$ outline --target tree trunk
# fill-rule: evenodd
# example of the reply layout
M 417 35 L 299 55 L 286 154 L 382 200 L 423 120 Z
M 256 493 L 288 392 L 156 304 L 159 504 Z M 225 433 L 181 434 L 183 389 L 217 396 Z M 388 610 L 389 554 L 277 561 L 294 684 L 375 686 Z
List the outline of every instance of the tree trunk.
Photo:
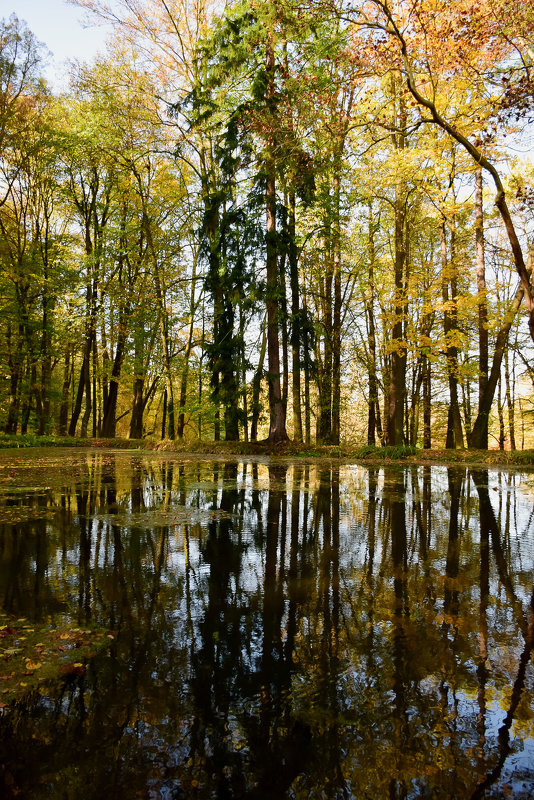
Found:
M 167 407 L 168 403 L 168 389 L 166 385 L 163 394 L 162 422 L 161 425 L 161 439 L 164 440 L 166 436 Z
M 520 284 L 499 331 L 497 335 L 490 374 L 483 394 L 479 402 L 479 409 L 468 444 L 471 449 L 483 449 L 485 433 L 500 373 L 501 365 L 508 338 L 509 332 L 522 301 L 524 295 L 523 284 Z
M 105 438 L 113 438 L 116 434 L 116 415 L 118 395 L 119 383 L 125 352 L 127 333 L 127 328 L 126 321 L 129 317 L 130 313 L 130 309 L 128 305 L 123 309 L 121 309 L 117 342 L 115 354 L 109 387 L 108 400 L 104 409 L 102 427 L 102 436 Z
M 42 330 L 41 343 L 41 377 L 39 391 L 39 412 L 37 434 L 42 435 L 50 432 L 50 391 L 52 372 L 51 338 L 50 315 L 53 311 L 54 299 L 48 296 L 48 269 L 46 252 L 47 248 L 45 246 L 44 269 L 44 281 L 45 287 L 43 299 Z
M 374 226 L 372 201 L 369 201 L 368 230 L 368 253 L 369 257 L 368 274 L 368 284 L 366 296 L 366 310 L 368 334 L 369 359 L 368 372 L 368 410 L 367 441 L 369 445 L 376 445 L 377 412 L 378 404 L 378 384 L 376 364 L 376 332 L 374 306 L 375 298 L 374 268 L 375 258 Z
M 160 337 L 162 347 L 164 372 L 166 385 L 165 396 L 166 400 L 164 408 L 164 422 L 168 418 L 168 438 L 174 441 L 175 435 L 174 396 L 172 375 L 169 334 L 168 329 L 168 317 L 165 302 L 165 293 L 161 278 L 158 256 L 152 234 L 151 222 L 147 210 L 146 199 L 141 189 L 141 181 L 137 175 L 140 188 L 140 195 L 143 206 L 143 227 L 153 266 L 153 275 L 157 306 Z M 162 431 L 162 438 L 165 438 L 165 422 Z
M 342 302 L 341 279 L 341 253 L 340 190 L 340 173 L 341 165 L 339 159 L 339 164 L 335 166 L 334 183 L 334 210 L 333 233 L 333 278 L 334 286 L 332 330 L 332 405 L 331 444 L 340 445 L 341 423 L 341 322 Z
M 406 304 L 406 283 L 405 279 L 406 249 L 405 227 L 406 223 L 406 191 L 404 182 L 402 179 L 395 190 L 394 212 L 395 223 L 394 306 L 392 330 L 387 415 L 386 444 L 391 445 L 404 445 L 404 409 L 406 398 L 406 370 L 407 358 L 406 343 L 404 339 L 405 328 L 404 311 Z M 400 132 L 393 135 L 393 142 L 400 159 L 406 147 L 406 111 L 400 78 L 396 75 L 392 80 L 392 87 L 394 102 L 394 123 Z
M 187 390 L 189 370 L 189 364 L 192 348 L 195 311 L 198 304 L 195 298 L 196 276 L 196 258 L 193 265 L 193 271 L 191 283 L 191 293 L 189 315 L 189 324 L 188 337 L 184 354 L 184 364 L 182 372 L 180 391 L 178 426 L 177 432 L 179 440 L 183 439 L 185 424 L 185 409 L 187 398 Z
M 145 404 L 144 399 L 145 369 L 144 363 L 145 333 L 144 326 L 140 324 L 135 333 L 134 340 L 134 356 L 133 360 L 134 374 L 131 415 L 130 420 L 129 439 L 141 439 L 143 435 L 143 416 Z M 141 323 L 145 321 L 141 315 Z
M 9 383 L 10 391 L 8 413 L 5 429 L 5 434 L 16 434 L 18 426 L 20 409 L 21 393 L 21 384 L 23 368 L 23 352 L 20 343 L 22 339 L 19 327 L 19 336 L 17 342 L 12 342 L 12 329 L 10 324 L 8 324 L 7 331 L 7 343 L 9 370 Z
M 479 404 L 478 409 L 480 413 L 480 402 L 485 390 L 488 380 L 489 356 L 489 349 L 487 319 L 487 308 L 485 266 L 484 241 L 483 198 L 483 188 L 482 169 L 477 169 L 475 175 L 475 223 L 476 257 L 477 291 L 478 315 L 479 365 Z M 488 429 L 482 432 L 481 443 L 481 449 L 488 449 Z
M 279 317 L 279 325 L 281 340 L 282 362 L 282 385 L 281 389 L 282 395 L 282 403 L 286 411 L 286 421 L 287 419 L 287 409 L 289 389 L 289 350 L 288 327 L 287 292 L 285 277 L 286 273 L 286 255 L 284 252 L 279 260 L 279 291 L 280 297 L 279 308 L 280 312 Z
M 502 401 L 502 374 L 501 374 L 498 381 L 497 402 L 498 415 L 499 423 L 499 437 L 498 441 L 499 445 L 499 450 L 504 451 L 505 447 L 505 443 L 506 437 L 505 433 L 504 416 L 504 405 Z
M 86 289 L 86 327 L 82 360 L 75 402 L 73 408 L 68 433 L 69 436 L 74 437 L 76 433 L 76 428 L 81 411 L 84 393 L 86 394 L 86 405 L 81 428 L 81 436 L 86 438 L 87 432 L 87 427 L 91 409 L 91 392 L 90 369 L 90 362 L 93 340 L 95 334 L 94 321 L 95 323 L 96 306 L 93 295 L 93 285 L 89 278 Z M 88 258 L 92 253 L 92 251 L 87 253 Z
M 324 242 L 325 256 L 327 264 L 324 277 L 320 280 L 321 292 L 323 340 L 323 352 L 321 357 L 320 339 L 317 337 L 316 352 L 318 369 L 317 373 L 319 396 L 319 414 L 317 430 L 317 441 L 323 444 L 331 444 L 332 428 L 332 346 L 332 297 L 333 265 L 331 261 L 331 236 Z
M 141 439 L 143 436 L 143 413 L 145 405 L 144 400 L 144 390 L 145 376 L 142 374 L 136 374 L 133 385 L 132 408 L 130 423 L 129 436 L 130 439 Z
M 404 272 L 406 256 L 404 237 L 405 218 L 404 197 L 398 190 L 395 205 L 395 235 L 394 306 L 392 332 L 387 417 L 387 445 L 402 445 L 404 441 L 404 409 L 406 394 L 406 364 L 407 360 L 406 345 L 404 339 L 404 330 L 403 311 L 405 303 L 405 289 Z
M 301 336 L 301 326 L 299 302 L 299 281 L 295 226 L 295 193 L 290 193 L 289 198 L 288 220 L 290 281 L 291 295 L 291 320 L 292 381 L 293 427 L 293 438 L 300 443 L 303 438 L 301 396 L 301 373 L 300 358 Z
M 91 416 L 92 402 L 90 359 L 93 332 L 91 332 L 91 339 L 89 345 L 87 356 L 84 358 L 83 365 L 83 384 L 85 392 L 85 408 L 82 420 L 80 434 L 82 438 L 86 438 L 90 416 Z
M 431 436 L 431 365 L 430 360 L 426 354 L 422 355 L 422 381 L 423 403 L 423 449 L 431 449 L 432 445 Z
M 510 447 L 512 451 L 516 451 L 515 430 L 515 421 L 514 406 L 510 379 L 509 360 L 509 352 L 507 347 L 504 354 L 505 370 L 504 374 L 505 376 L 505 383 L 506 399 L 508 415 L 508 419 L 510 438 Z
M 282 401 L 278 328 L 279 273 L 278 268 L 276 226 L 276 201 L 275 164 L 271 146 L 266 148 L 265 161 L 266 187 L 266 267 L 267 279 L 266 294 L 268 371 L 270 422 L 268 441 L 274 442 L 287 440 L 286 423 L 286 410 Z M 275 63 L 272 41 L 268 40 L 266 47 L 266 65 L 267 85 L 266 96 L 267 104 L 272 107 L 275 100 L 275 87 L 274 83 Z
M 261 391 L 261 380 L 263 376 L 267 340 L 266 331 L 266 323 L 264 322 L 262 329 L 262 338 L 258 365 L 253 377 L 252 386 L 252 396 L 251 409 L 252 413 L 250 437 L 252 441 L 257 441 L 257 434 L 259 418 L 261 407 L 260 397 Z
M 451 252 L 449 264 L 447 257 L 445 220 L 443 220 L 440 229 L 442 278 L 442 296 L 444 308 L 443 321 L 450 400 L 449 404 L 446 443 L 446 449 L 463 449 L 464 445 L 458 393 L 458 351 L 454 341 L 457 335 L 457 316 L 456 307 L 457 295 L 455 258 L 452 236 L 451 237 Z M 451 296 L 449 296 L 449 280 L 451 287 Z
M 62 391 L 58 425 L 58 432 L 60 436 L 67 436 L 67 434 L 69 390 L 71 381 L 71 347 L 70 343 L 65 344 L 64 361 L 64 365 Z

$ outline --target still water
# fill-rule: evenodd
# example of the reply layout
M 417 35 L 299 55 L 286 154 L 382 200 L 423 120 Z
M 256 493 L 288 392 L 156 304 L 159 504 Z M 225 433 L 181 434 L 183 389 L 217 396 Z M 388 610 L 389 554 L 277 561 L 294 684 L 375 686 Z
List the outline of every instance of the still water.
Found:
M 186 798 L 489 798 L 534 796 L 534 474 L 430 467 L 372 467 L 299 462 L 223 461 L 113 452 L 55 450 L 0 454 L 0 608 L 10 619 L 23 618 L 44 630 L 74 625 L 108 631 L 110 644 L 85 659 L 82 669 L 41 684 L 4 706 L 0 713 L 0 797 L 77 799 Z M 10 668 L 0 642 L 0 671 Z

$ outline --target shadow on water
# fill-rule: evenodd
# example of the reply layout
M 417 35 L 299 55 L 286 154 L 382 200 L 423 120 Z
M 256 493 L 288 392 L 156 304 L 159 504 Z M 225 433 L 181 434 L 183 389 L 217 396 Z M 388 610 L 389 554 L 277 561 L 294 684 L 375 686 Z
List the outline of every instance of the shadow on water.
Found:
M 250 798 L 387 798 L 530 797 L 534 792 L 534 693 L 533 494 L 516 474 L 435 467 L 381 468 L 190 461 L 136 455 L 79 453 L 49 464 L 56 474 L 52 487 L 43 491 L 42 474 L 21 458 L 0 493 L 0 599 L 6 619 L 23 617 L 40 626 L 93 626 L 113 632 L 108 647 L 88 658 L 85 671 L 43 683 L 0 710 L 0 796 L 8 798 Z M 9 674 L 10 660 L 0 642 L 0 673 Z

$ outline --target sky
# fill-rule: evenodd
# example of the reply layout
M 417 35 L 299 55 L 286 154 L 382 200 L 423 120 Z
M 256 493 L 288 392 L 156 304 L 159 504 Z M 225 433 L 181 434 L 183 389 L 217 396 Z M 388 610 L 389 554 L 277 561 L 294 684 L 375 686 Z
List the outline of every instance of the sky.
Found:
M 95 25 L 94 19 L 91 27 L 83 27 L 82 22 L 88 15 L 82 9 L 71 6 L 62 0 L 0 0 L 0 18 L 8 19 L 13 12 L 20 19 L 25 21 L 38 40 L 46 45 L 53 54 L 44 73 L 54 88 L 61 88 L 65 83 L 65 62 L 69 59 L 78 59 L 89 62 L 104 46 L 107 34 L 104 27 Z

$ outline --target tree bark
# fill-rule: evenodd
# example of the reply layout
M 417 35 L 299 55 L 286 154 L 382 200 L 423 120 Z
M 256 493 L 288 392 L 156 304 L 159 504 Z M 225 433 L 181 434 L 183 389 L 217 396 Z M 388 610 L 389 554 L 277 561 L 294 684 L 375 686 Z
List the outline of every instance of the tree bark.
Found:
M 286 421 L 286 410 L 282 401 L 278 328 L 278 307 L 279 283 L 276 226 L 276 193 L 275 164 L 271 146 L 267 146 L 265 156 L 266 192 L 266 266 L 267 280 L 266 293 L 268 373 L 270 420 L 270 427 L 268 441 L 275 442 L 287 440 Z M 271 108 L 275 101 L 275 87 L 274 83 L 275 61 L 272 42 L 268 39 L 266 47 L 266 64 L 267 84 L 266 97 L 267 103 Z
M 188 337 L 184 354 L 184 362 L 181 379 L 179 405 L 179 412 L 177 433 L 180 440 L 183 439 L 185 424 L 185 409 L 187 398 L 187 392 L 189 369 L 189 365 L 192 348 L 194 327 L 194 321 L 195 313 L 198 303 L 195 298 L 196 276 L 196 258 L 193 265 L 193 272 L 191 282 L 191 293 L 189 315 L 189 324 Z
M 116 414 L 119 384 L 120 377 L 125 353 L 127 334 L 127 325 L 126 321 L 129 317 L 130 311 L 129 305 L 121 309 L 117 342 L 109 387 L 108 400 L 104 409 L 102 427 L 102 436 L 105 438 L 113 438 L 116 434 Z
M 463 449 L 464 445 L 458 391 L 458 350 L 454 342 L 457 335 L 457 313 L 456 309 L 457 295 L 456 267 L 454 261 L 454 241 L 451 233 L 451 246 L 450 263 L 447 258 L 446 233 L 445 220 L 443 220 L 440 229 L 442 278 L 442 296 L 444 308 L 443 321 L 450 400 L 449 405 L 446 444 L 446 449 Z M 449 296 L 449 281 L 451 288 L 451 296 Z
M 512 395 L 512 389 L 510 380 L 509 357 L 509 352 L 507 347 L 504 354 L 505 368 L 504 374 L 505 378 L 505 387 L 508 416 L 508 420 L 510 439 L 510 447 L 512 451 L 516 451 L 515 428 L 515 422 L 514 405 Z
M 475 174 L 475 223 L 476 257 L 477 291 L 478 315 L 479 363 L 479 412 L 480 410 L 480 401 L 483 396 L 488 381 L 489 349 L 487 317 L 486 283 L 485 274 L 484 234 L 483 209 L 483 184 L 482 171 L 479 167 Z M 481 447 L 486 450 L 488 446 L 488 428 L 482 433 Z
M 295 193 L 290 193 L 289 197 L 288 220 L 290 287 L 291 291 L 291 340 L 292 362 L 292 396 L 293 418 L 293 438 L 300 443 L 303 439 L 302 418 L 300 349 L 301 345 L 301 324 L 299 302 L 299 285 L 298 262 L 295 225 Z
M 331 442 L 335 445 L 339 445 L 341 432 L 341 321 L 342 302 L 341 279 L 341 248 L 340 195 L 341 189 L 340 180 L 341 158 L 335 167 L 334 182 L 333 258 L 333 290 L 332 349 L 332 409 Z
M 376 364 L 376 332 L 374 306 L 375 298 L 374 266 L 375 260 L 374 226 L 372 201 L 369 201 L 368 210 L 368 255 L 369 259 L 368 270 L 368 284 L 366 296 L 366 308 L 368 331 L 369 363 L 368 368 L 368 410 L 367 441 L 369 445 L 376 445 L 376 438 L 377 418 L 376 414 L 378 405 L 378 384 Z
M 71 346 L 69 341 L 65 346 L 64 357 L 64 367 L 61 400 L 58 423 L 58 432 L 60 436 L 67 436 L 68 409 L 69 393 L 71 378 Z
M 406 343 L 404 339 L 405 329 L 404 311 L 406 303 L 405 269 L 406 257 L 405 227 L 406 221 L 406 191 L 402 179 L 395 189 L 394 218 L 395 259 L 394 268 L 394 305 L 391 344 L 387 415 L 386 442 L 389 445 L 404 445 L 404 408 L 406 397 L 406 370 L 407 358 Z M 400 159 L 406 146 L 406 111 L 400 80 L 397 76 L 392 79 L 395 125 L 400 132 L 393 135 L 393 143 Z
M 254 374 L 252 385 L 252 395 L 251 408 L 252 414 L 250 435 L 251 441 L 256 441 L 257 439 L 259 417 L 261 408 L 260 398 L 261 390 L 261 380 L 263 376 L 267 341 L 266 328 L 265 321 L 262 327 L 262 338 L 260 350 L 258 366 Z
M 501 368 L 502 360 L 508 339 L 509 332 L 524 296 L 523 284 L 521 283 L 517 289 L 513 300 L 497 335 L 489 378 L 479 404 L 479 410 L 468 443 L 469 447 L 475 449 L 483 449 L 485 433 L 488 423 L 489 416 L 493 402 Z

